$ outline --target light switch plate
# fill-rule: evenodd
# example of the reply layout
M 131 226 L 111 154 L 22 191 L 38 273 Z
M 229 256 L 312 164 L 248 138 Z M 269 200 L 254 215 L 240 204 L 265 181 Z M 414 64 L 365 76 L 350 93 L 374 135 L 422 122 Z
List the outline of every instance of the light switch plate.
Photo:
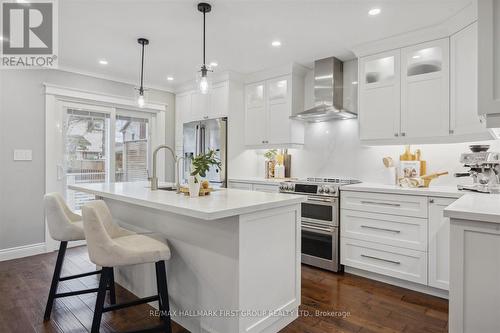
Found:
M 15 149 L 14 152 L 13 157 L 14 161 L 31 161 L 32 159 L 32 150 L 22 149 Z

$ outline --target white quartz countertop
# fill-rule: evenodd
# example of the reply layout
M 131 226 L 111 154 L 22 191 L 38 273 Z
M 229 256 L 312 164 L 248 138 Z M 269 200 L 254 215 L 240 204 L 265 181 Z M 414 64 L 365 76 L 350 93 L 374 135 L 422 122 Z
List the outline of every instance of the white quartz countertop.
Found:
M 478 221 L 496 223 L 500 223 L 500 194 L 491 194 L 471 193 L 463 196 L 452 204 L 445 208 L 444 212 L 444 216 L 456 219 L 460 219 Z
M 358 183 L 360 184 L 345 185 L 341 186 L 341 190 L 348 191 L 371 192 L 382 193 L 401 194 L 412 195 L 429 196 L 442 197 L 455 198 L 459 198 L 469 192 L 459 191 L 456 187 L 450 186 L 431 186 L 427 188 L 404 188 L 399 186 L 393 185 L 387 185 L 375 183 Z
M 192 198 L 183 194 L 178 194 L 174 191 L 167 191 L 163 190 L 151 191 L 147 182 L 128 182 L 126 183 L 102 183 L 70 185 L 69 189 L 88 193 L 102 197 L 137 205 L 201 219 L 212 220 L 278 207 L 300 203 L 306 200 L 304 196 L 288 194 L 272 193 L 234 189 L 219 189 L 207 196 Z

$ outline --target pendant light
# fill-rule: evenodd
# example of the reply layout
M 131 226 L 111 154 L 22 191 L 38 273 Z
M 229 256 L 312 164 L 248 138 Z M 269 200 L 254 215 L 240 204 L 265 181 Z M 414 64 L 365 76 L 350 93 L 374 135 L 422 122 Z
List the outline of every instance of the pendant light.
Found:
M 198 82 L 199 90 L 201 94 L 208 94 L 210 87 L 210 79 L 208 73 L 213 71 L 206 63 L 205 50 L 206 52 L 206 39 L 205 37 L 206 33 L 205 14 L 211 11 L 211 5 L 207 3 L 198 3 L 198 11 L 203 12 L 203 64 L 202 62 L 200 73 L 197 80 Z
M 141 53 L 141 65 L 140 82 L 140 86 L 138 89 L 139 95 L 137 99 L 138 106 L 142 108 L 145 104 L 144 92 L 145 90 L 143 85 L 144 73 L 144 55 L 145 45 L 149 45 L 149 40 L 145 38 L 140 38 L 136 41 L 141 45 L 142 48 Z

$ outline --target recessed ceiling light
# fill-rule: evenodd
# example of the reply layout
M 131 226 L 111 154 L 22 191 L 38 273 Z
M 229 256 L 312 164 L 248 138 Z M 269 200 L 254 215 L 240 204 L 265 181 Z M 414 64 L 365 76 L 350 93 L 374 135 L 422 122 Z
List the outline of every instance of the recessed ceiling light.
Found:
M 278 40 L 273 41 L 271 44 L 273 47 L 279 47 L 281 46 L 281 42 Z
M 99 64 L 103 65 L 107 65 L 108 63 L 109 62 L 105 59 L 100 59 L 99 62 Z
M 352 85 L 357 85 L 358 83 L 358 81 L 354 81 L 353 80 Z
M 370 16 L 374 16 L 379 14 L 381 13 L 381 9 L 379 8 L 373 8 L 371 9 L 370 9 L 368 13 Z
M 415 55 L 411 57 L 414 59 L 418 59 L 422 56 L 418 55 Z
M 172 81 L 175 79 L 171 76 L 168 76 L 167 79 L 168 81 Z
M 217 67 L 218 65 L 218 63 L 214 61 L 212 62 L 210 62 L 209 66 L 212 67 Z

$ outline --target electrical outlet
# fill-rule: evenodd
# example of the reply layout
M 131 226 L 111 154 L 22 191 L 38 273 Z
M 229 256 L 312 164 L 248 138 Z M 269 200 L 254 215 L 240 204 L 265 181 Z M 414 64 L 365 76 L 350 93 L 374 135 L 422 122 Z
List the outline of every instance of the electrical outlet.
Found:
M 14 161 L 31 161 L 32 159 L 32 150 L 22 149 L 15 149 L 14 152 L 13 157 Z

